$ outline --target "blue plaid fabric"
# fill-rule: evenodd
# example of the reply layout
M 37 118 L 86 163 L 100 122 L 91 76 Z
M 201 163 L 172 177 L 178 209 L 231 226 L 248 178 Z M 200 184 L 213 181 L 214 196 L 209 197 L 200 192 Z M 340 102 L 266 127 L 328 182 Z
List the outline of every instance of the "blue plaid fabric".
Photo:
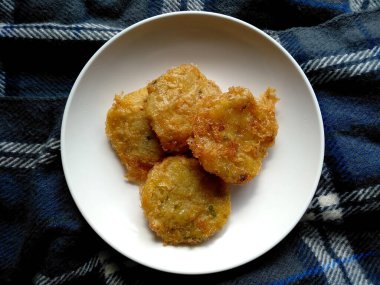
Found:
M 148 284 L 152 283 L 165 284 L 201 283 L 218 284 L 380 284 L 380 26 L 380 0 L 291 0 L 271 1 L 249 0 L 149 0 L 88 0 L 84 1 L 74 0 L 0 0 L 0 284 Z M 248 22 L 264 30 L 290 52 L 303 69 L 313 85 L 320 105 L 325 127 L 326 149 L 323 171 L 316 194 L 303 218 L 289 235 L 273 249 L 254 261 L 226 272 L 196 276 L 184 276 L 155 271 L 138 264 L 118 254 L 100 239 L 85 222 L 73 202 L 63 176 L 60 157 L 60 127 L 65 102 L 76 77 L 89 58 L 104 42 L 127 26 L 154 15 L 181 10 L 206 10 L 233 16 Z

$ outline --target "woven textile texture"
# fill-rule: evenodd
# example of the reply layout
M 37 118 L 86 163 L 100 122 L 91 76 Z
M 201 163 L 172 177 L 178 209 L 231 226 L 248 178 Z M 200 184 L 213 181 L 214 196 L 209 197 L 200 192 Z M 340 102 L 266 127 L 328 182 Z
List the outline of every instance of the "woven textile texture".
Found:
M 380 284 L 380 20 L 380 0 L 285 0 L 273 1 L 251 0 L 173 0 L 103 0 L 0 0 L 0 284 L 152 284 L 202 284 Z M 237 268 L 221 273 L 196 276 L 176 275 L 153 270 L 136 263 L 117 253 L 98 237 L 84 220 L 71 198 L 62 170 L 60 154 L 60 130 L 64 107 L 71 88 L 81 69 L 98 48 L 119 31 L 139 21 L 158 14 L 183 10 L 202 10 L 226 14 L 248 22 L 265 31 L 286 49 L 297 61 L 313 85 L 322 113 L 325 131 L 326 147 L 322 175 L 315 195 L 305 215 L 290 234 L 274 248 L 256 260 Z

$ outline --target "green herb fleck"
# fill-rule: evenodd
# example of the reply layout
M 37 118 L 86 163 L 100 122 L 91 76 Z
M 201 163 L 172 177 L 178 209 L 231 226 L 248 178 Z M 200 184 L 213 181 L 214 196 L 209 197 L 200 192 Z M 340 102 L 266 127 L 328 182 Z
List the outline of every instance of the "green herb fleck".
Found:
M 217 215 L 215 210 L 213 206 L 211 205 L 209 205 L 208 208 L 209 213 L 214 219 L 216 216 Z

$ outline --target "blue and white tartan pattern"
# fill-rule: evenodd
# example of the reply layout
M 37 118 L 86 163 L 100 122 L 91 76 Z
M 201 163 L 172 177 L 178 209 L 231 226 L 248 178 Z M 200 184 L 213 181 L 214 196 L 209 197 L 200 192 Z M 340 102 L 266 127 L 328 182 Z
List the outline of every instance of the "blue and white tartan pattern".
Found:
M 92 1 L 0 0 L 0 284 L 149 284 L 153 280 L 160 283 L 265 284 L 380 284 L 380 102 L 380 0 L 335 1 L 331 0 L 282 0 L 277 2 L 248 0 L 196 0 Z M 280 244 L 260 258 L 233 270 L 216 274 L 196 276 L 182 276 L 152 270 L 123 257 L 108 246 L 91 230 L 75 207 L 66 185 L 61 166 L 59 133 L 64 105 L 76 76 L 89 58 L 104 42 L 127 26 L 151 16 L 180 10 L 203 10 L 227 14 L 251 23 L 264 30 L 290 52 L 300 65 L 312 83 L 319 101 L 324 122 L 326 141 L 326 151 L 322 174 L 315 196 L 300 223 Z

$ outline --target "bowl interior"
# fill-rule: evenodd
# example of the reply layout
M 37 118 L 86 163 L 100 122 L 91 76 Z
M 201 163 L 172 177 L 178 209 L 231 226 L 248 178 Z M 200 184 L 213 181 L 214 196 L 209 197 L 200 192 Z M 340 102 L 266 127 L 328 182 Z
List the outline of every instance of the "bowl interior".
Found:
M 62 157 L 65 175 L 72 195 L 83 216 L 98 234 L 114 248 L 128 257 L 147 266 L 170 272 L 191 274 L 217 272 L 243 264 L 265 253 L 287 235 L 304 213 L 315 191 L 320 174 L 324 148 L 323 128 L 319 109 L 312 88 L 296 63 L 282 48 L 266 35 L 255 28 L 233 18 L 209 13 L 192 12 L 163 15 L 146 20 L 123 31 L 108 42 L 92 57 L 79 76 L 71 92 L 64 115 L 62 130 Z M 209 79 L 215 81 L 224 91 L 230 86 L 243 86 L 248 88 L 257 96 L 269 86 L 276 88 L 280 100 L 276 107 L 279 130 L 275 146 L 271 148 L 259 176 L 243 187 L 233 187 L 231 216 L 225 228 L 208 242 L 196 247 L 180 247 L 164 246 L 148 228 L 140 204 L 138 187 L 125 181 L 123 177 L 124 171 L 108 142 L 104 131 L 106 114 L 111 105 L 115 94 L 121 91 L 130 92 L 140 88 L 170 68 L 181 63 L 195 63 Z

